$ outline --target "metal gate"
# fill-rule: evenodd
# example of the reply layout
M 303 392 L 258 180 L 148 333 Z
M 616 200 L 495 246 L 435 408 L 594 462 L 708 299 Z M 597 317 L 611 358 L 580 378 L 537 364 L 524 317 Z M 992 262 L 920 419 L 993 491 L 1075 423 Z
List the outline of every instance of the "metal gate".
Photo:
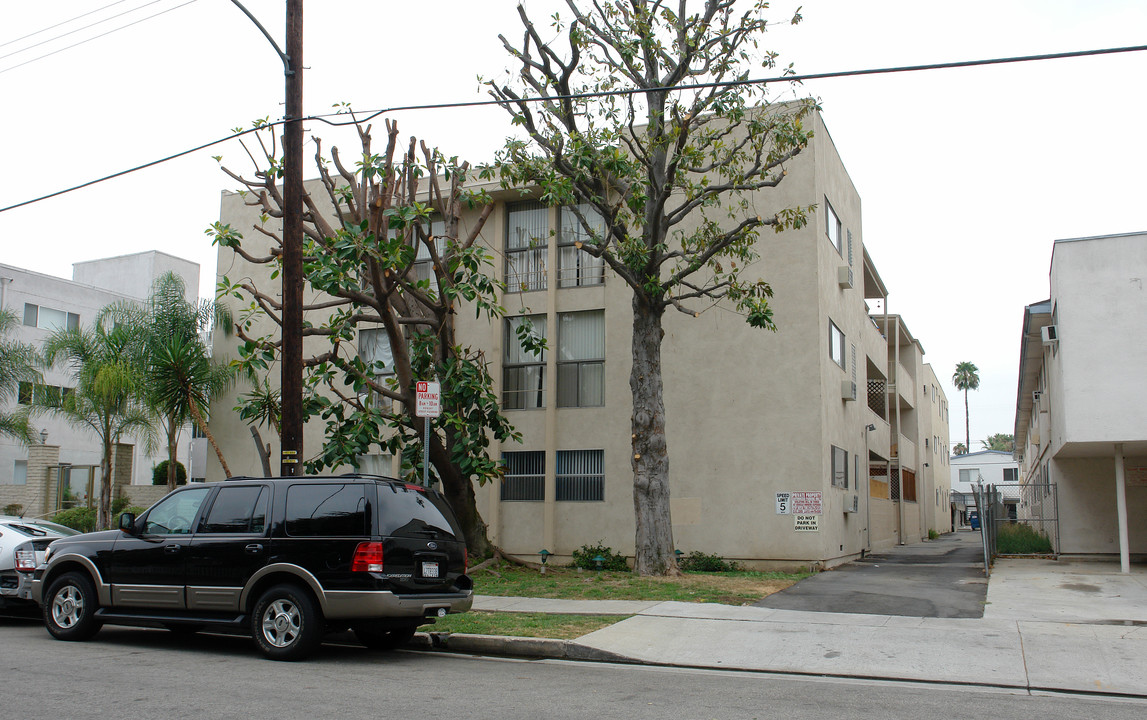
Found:
M 1060 546 L 1057 489 L 1054 483 L 1007 483 L 997 485 L 977 486 L 975 496 L 977 509 L 979 513 L 984 552 L 985 572 L 990 574 L 991 561 L 1000 556 L 1007 557 L 1039 555 L 1053 557 L 1058 555 Z

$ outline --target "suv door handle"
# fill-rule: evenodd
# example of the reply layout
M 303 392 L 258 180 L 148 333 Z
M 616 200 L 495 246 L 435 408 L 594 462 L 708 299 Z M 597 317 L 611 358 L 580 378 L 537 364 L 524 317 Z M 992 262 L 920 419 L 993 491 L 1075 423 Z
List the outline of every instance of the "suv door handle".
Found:
M 182 546 L 178 544 L 171 544 L 164 547 L 165 554 L 178 554 L 181 550 Z
M 246 545 L 245 549 L 246 553 L 251 554 L 258 554 L 262 552 L 263 548 L 261 544 L 254 543 Z

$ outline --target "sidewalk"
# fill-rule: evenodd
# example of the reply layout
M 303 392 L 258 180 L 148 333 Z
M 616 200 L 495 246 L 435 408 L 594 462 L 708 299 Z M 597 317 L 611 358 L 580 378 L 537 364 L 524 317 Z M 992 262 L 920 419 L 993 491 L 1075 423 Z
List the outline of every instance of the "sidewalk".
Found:
M 671 602 L 553 600 L 478 596 L 474 610 L 587 614 L 633 614 L 627 620 L 570 641 L 430 633 L 428 643 L 454 651 L 848 677 L 890 679 L 1147 697 L 1147 567 L 1135 566 L 1131 575 L 1120 575 L 1117 564 L 1038 560 L 999 560 L 993 570 L 983 618 L 925 618 L 890 615 L 869 615 Z

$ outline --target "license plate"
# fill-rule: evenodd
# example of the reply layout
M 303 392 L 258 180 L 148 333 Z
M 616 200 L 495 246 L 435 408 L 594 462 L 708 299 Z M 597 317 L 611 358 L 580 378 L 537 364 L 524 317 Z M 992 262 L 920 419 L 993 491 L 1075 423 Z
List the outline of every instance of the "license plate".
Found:
M 426 578 L 439 578 L 439 562 L 422 562 L 422 576 Z

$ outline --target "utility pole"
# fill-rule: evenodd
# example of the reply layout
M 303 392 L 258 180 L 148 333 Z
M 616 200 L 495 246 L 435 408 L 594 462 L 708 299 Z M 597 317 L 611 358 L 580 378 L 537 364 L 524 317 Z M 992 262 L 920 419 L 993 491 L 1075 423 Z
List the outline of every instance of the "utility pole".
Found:
M 303 150 L 303 0 L 287 0 L 286 17 L 285 123 L 284 134 L 284 207 L 283 226 L 281 412 L 281 476 L 300 476 L 303 455 L 302 380 L 302 335 L 303 323 L 302 300 L 303 187 L 302 174 Z

